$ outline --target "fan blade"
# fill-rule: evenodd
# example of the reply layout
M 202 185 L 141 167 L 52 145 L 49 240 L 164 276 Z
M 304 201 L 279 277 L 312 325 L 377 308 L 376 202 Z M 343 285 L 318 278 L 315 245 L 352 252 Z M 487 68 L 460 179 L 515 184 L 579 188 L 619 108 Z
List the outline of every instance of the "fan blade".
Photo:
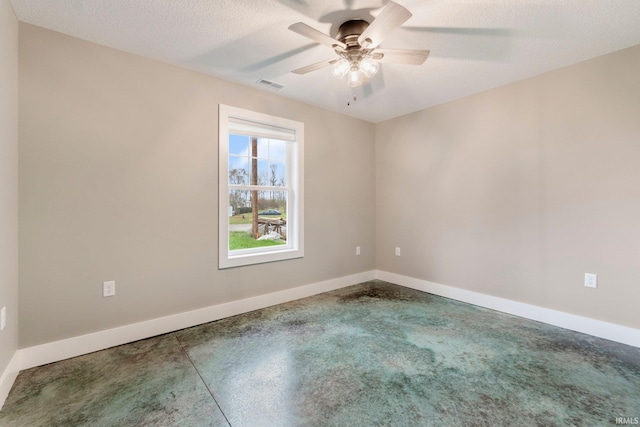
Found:
M 391 1 L 387 4 L 376 18 L 358 38 L 359 44 L 367 49 L 374 48 L 379 45 L 388 33 L 399 27 L 413 15 L 407 9 L 400 5 Z
M 338 60 L 335 59 L 331 60 L 327 60 L 323 61 L 303 67 L 292 71 L 293 73 L 298 74 L 304 74 L 323 68 L 328 66 L 336 62 Z
M 338 45 L 341 49 L 346 49 L 346 45 L 340 41 L 336 40 L 325 34 L 313 28 L 306 24 L 300 22 L 290 25 L 288 29 L 312 40 L 316 42 L 333 48 Z
M 376 49 L 372 55 L 373 59 L 381 63 L 407 64 L 410 65 L 422 65 L 429 55 L 430 51 L 428 50 L 402 49 Z M 382 53 L 382 57 L 378 59 L 377 56 Z

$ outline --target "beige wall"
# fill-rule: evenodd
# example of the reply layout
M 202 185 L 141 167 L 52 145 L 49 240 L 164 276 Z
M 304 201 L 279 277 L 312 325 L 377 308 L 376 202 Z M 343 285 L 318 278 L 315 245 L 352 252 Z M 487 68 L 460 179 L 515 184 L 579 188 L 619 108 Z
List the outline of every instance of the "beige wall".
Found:
M 639 328 L 640 272 L 640 53 L 638 46 L 447 104 L 376 125 L 377 268 L 425 280 L 629 326 Z M 584 272 L 598 273 L 598 290 L 584 288 Z M 394 257 L 394 246 L 401 246 L 402 257 Z
M 7 326 L 0 334 L 0 374 L 3 373 L 18 347 L 18 91 L 18 23 L 8 0 L 0 0 L 0 309 L 5 305 L 7 312 Z
M 636 301 L 640 300 L 640 167 L 640 100 L 640 46 L 420 112 L 374 125 L 258 91 L 124 53 L 25 24 L 20 25 L 20 348 L 351 274 L 374 268 L 638 328 Z M 306 125 L 306 255 L 304 259 L 219 271 L 217 265 L 217 107 L 220 102 L 301 121 Z M 117 297 L 102 298 L 101 281 L 117 280 Z M 582 286 L 585 271 L 599 274 L 598 290 Z M 355 245 L 363 246 L 363 256 L 354 256 Z M 402 257 L 394 257 L 393 247 L 402 247 Z
M 278 97 L 274 95 L 106 48 L 33 26 L 20 23 L 20 348 L 29 346 L 356 273 L 375 268 L 374 125 Z M 217 118 L 219 102 L 305 122 L 305 255 L 303 259 L 219 271 L 217 248 Z M 117 295 L 113 298 L 101 297 L 102 281 L 116 279 Z M 362 245 L 362 256 L 355 257 L 355 245 Z

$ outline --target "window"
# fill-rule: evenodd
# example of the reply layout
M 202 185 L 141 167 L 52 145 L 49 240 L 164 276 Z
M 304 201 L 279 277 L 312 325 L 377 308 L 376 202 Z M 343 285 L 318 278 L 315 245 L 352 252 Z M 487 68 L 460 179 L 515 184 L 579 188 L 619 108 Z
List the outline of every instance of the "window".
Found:
M 219 269 L 303 257 L 304 253 L 303 224 L 303 153 L 304 127 L 303 123 L 220 104 L 219 109 Z

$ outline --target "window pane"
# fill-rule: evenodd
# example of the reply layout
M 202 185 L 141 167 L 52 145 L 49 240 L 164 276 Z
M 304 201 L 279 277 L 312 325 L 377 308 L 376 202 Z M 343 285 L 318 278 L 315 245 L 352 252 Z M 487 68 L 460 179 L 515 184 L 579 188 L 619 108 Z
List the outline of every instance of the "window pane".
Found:
M 236 155 L 248 156 L 250 151 L 250 139 L 248 136 L 236 135 L 229 135 L 229 154 Z
M 229 215 L 230 219 L 247 210 L 251 211 L 251 192 L 244 190 L 229 190 Z M 232 224 L 231 220 L 230 220 L 229 224 Z
M 268 181 L 267 185 L 272 186 L 282 186 L 282 187 L 286 185 L 286 167 L 285 163 L 281 162 L 275 162 L 271 161 L 269 165 L 269 172 Z
M 250 170 L 249 159 L 246 157 L 233 156 L 229 156 L 229 184 L 250 184 Z
M 252 191 L 245 191 L 231 190 L 228 195 L 232 207 L 229 218 L 229 251 L 260 247 L 284 245 L 287 241 L 287 215 L 288 191 L 256 191 L 257 203 L 257 216 L 258 222 L 257 239 L 254 234 L 253 226 Z M 237 208 L 232 208 L 235 201 Z
M 263 159 L 267 159 L 269 156 L 269 140 L 264 138 L 258 138 L 258 142 L 257 146 L 258 150 L 258 157 Z
M 286 141 L 276 140 L 271 139 L 269 145 L 269 157 L 271 160 L 275 160 L 286 161 Z
M 269 179 L 269 164 L 268 160 L 258 160 L 258 185 L 268 185 Z

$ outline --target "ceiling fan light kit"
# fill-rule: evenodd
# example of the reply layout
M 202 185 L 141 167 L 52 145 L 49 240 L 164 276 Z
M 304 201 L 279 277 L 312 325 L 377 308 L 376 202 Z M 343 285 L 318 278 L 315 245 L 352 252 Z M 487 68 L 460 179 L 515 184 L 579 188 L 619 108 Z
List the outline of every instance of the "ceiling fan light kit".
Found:
M 350 70 L 351 69 L 351 65 L 347 59 L 341 58 L 341 59 L 334 63 L 332 72 L 333 76 L 339 79 L 343 78 Z
M 365 57 L 359 60 L 355 60 L 351 63 L 343 58 L 334 64 L 333 74 L 336 78 L 340 79 L 347 75 L 347 85 L 353 88 L 361 86 L 365 83 L 365 77 L 369 79 L 373 77 L 377 72 L 379 68 L 379 64 L 375 62 L 369 57 Z
M 357 19 L 346 21 L 341 25 L 335 38 L 329 36 L 301 22 L 291 25 L 289 29 L 316 42 L 333 48 L 339 59 L 333 59 L 324 61 L 294 70 L 294 74 L 305 74 L 332 65 L 332 75 L 340 80 L 346 76 L 348 87 L 356 88 L 363 85 L 377 73 L 381 62 L 415 65 L 422 65 L 429 54 L 429 50 L 399 49 L 376 49 L 387 34 L 400 26 L 409 19 L 412 15 L 405 7 L 390 1 L 381 11 L 377 18 L 370 23 L 366 21 Z
M 363 75 L 358 68 L 354 70 L 352 70 L 348 73 L 347 80 L 347 84 L 348 86 L 353 88 L 358 87 L 363 85 L 364 81 Z
M 365 75 L 368 79 L 369 78 L 373 77 L 377 72 L 379 68 L 379 63 L 374 61 L 371 57 L 365 57 L 360 61 L 359 68 Z

